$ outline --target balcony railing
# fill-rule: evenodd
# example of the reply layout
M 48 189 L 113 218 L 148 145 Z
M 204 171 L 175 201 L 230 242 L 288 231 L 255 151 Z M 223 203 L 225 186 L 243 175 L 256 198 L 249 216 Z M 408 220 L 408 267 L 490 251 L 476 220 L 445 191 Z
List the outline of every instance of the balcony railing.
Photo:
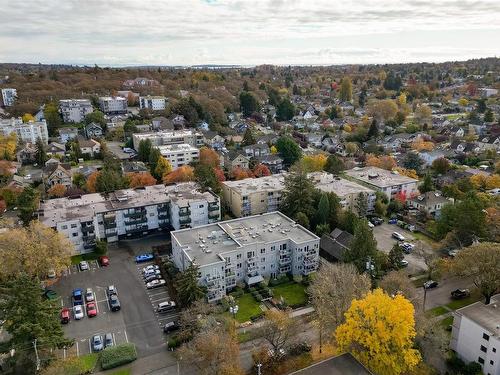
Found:
M 91 226 L 83 226 L 82 225 L 81 230 L 84 235 L 88 233 L 94 233 L 94 229 L 93 225 Z
M 208 208 L 209 213 L 211 211 L 219 211 L 219 206 L 217 205 L 210 205 L 209 203 Z
M 182 224 L 187 224 L 191 223 L 191 221 L 190 217 L 180 217 L 179 219 L 179 223 Z
M 291 257 L 280 257 L 279 260 L 279 264 L 283 265 L 291 263 Z
M 191 213 L 190 209 L 180 209 L 179 212 L 179 216 L 189 216 Z
M 106 231 L 105 233 L 106 237 L 114 237 L 118 235 L 117 231 Z
M 117 227 L 117 226 L 116 222 L 104 222 L 104 225 L 105 229 L 113 229 Z
M 126 232 L 127 234 L 143 232 L 148 230 L 148 226 L 146 225 L 141 225 L 136 227 L 130 228 L 126 228 Z
M 303 264 L 306 265 L 316 265 L 317 263 L 316 259 L 314 258 L 309 258 L 305 257 L 303 261 Z
M 134 219 L 144 217 L 146 216 L 146 210 L 140 210 L 142 211 L 138 211 L 125 213 L 122 215 L 126 218 L 129 218 Z
M 280 266 L 278 270 L 280 274 L 281 273 L 291 272 L 289 271 L 291 271 L 291 267 L 289 266 Z
M 208 213 L 208 217 L 211 218 L 218 218 L 219 216 L 219 211 L 209 211 Z
M 134 225 L 144 223 L 148 222 L 147 221 L 147 217 L 143 216 L 145 217 L 129 218 L 129 219 L 125 221 L 125 225 Z

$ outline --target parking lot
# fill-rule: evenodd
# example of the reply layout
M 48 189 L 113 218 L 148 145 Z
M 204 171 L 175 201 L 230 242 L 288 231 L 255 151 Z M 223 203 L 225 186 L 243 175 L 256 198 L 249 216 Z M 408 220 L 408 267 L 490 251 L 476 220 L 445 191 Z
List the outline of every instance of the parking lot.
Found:
M 123 241 L 116 244 L 110 244 L 108 255 L 110 262 L 109 267 L 100 267 L 96 261 L 89 262 L 90 270 L 82 271 L 76 266 L 72 266 L 60 280 L 51 287 L 61 296 L 61 306 L 70 308 L 72 304 L 71 295 L 74 288 L 81 288 L 84 293 L 87 288 L 92 288 L 97 310 L 97 316 L 90 318 L 85 315 L 82 320 L 74 320 L 72 313 L 70 323 L 64 326 L 67 337 L 75 339 L 75 345 L 67 351 L 82 355 L 91 352 L 90 341 L 93 335 L 111 333 L 115 344 L 131 342 L 136 345 L 139 356 L 146 356 L 166 350 L 166 337 L 163 333 L 162 326 L 167 322 L 177 318 L 178 313 L 174 311 L 168 314 L 156 314 L 155 307 L 158 303 L 170 300 L 165 286 L 154 289 L 148 290 L 142 278 L 142 268 L 154 262 L 135 264 L 135 255 L 145 252 L 151 252 L 151 246 L 158 242 L 164 244 L 166 240 L 164 235 L 160 235 L 142 239 Z M 106 293 L 107 285 L 114 285 L 121 304 L 121 311 L 111 312 Z

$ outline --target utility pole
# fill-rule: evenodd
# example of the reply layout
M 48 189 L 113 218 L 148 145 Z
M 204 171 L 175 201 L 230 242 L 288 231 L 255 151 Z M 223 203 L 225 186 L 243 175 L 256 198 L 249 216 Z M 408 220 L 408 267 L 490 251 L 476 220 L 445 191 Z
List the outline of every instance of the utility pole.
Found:
M 36 358 L 36 371 L 39 371 L 40 369 L 40 359 L 38 355 L 37 346 L 37 339 L 34 339 L 33 344 L 35 352 Z
M 257 364 L 258 375 L 261 375 L 261 370 L 262 364 L 260 363 Z

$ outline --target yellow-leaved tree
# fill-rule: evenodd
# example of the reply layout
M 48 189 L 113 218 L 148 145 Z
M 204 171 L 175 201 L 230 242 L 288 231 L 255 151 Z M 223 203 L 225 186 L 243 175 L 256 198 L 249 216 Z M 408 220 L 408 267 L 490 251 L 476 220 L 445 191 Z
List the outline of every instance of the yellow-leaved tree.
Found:
M 323 170 L 327 160 L 327 156 L 324 154 L 318 154 L 314 155 L 309 155 L 302 157 L 303 158 L 298 161 L 298 163 L 306 172 L 314 172 L 321 171 Z
M 345 322 L 336 329 L 336 340 L 340 350 L 350 352 L 360 361 L 376 373 L 388 375 L 397 375 L 407 372 L 415 367 L 420 361 L 421 357 L 419 351 L 413 348 L 416 334 L 415 327 L 414 308 L 410 301 L 398 294 L 392 297 L 379 288 L 369 293 L 362 299 L 354 299 L 349 309 L 345 315 Z

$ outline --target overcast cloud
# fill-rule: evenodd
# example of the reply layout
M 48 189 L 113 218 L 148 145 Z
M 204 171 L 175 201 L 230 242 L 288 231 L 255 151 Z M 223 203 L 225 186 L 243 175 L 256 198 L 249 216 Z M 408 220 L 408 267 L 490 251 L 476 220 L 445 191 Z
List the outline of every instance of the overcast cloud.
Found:
M 500 55 L 500 0 L 421 0 L 417 1 L 397 0 L 191 0 L 0 0 L 0 62 L 58 63 L 116 65 L 264 64 L 317 64 L 380 63 L 459 60 Z

